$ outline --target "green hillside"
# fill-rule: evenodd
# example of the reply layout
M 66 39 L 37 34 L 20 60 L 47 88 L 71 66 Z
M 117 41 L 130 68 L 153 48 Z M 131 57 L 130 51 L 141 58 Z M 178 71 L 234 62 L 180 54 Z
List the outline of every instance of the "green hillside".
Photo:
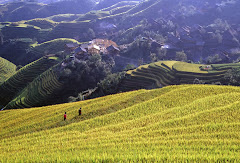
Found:
M 42 29 L 47 29 L 55 27 L 57 24 L 57 23 L 51 20 L 47 19 L 39 18 L 35 18 L 37 19 L 32 19 L 25 22 L 25 24 L 27 24 L 31 25 L 36 26 Z
M 213 64 L 209 65 L 195 64 L 177 61 L 161 61 L 141 66 L 133 70 L 129 70 L 127 73 L 127 76 L 123 81 L 120 86 L 122 90 L 133 90 L 143 88 L 152 88 L 161 87 L 174 84 L 193 84 L 194 80 L 197 79 L 202 80 L 205 84 L 210 84 L 214 82 L 220 82 L 224 81 L 224 76 L 227 71 L 233 68 L 239 67 L 240 65 L 239 63 L 221 64 Z
M 147 90 L 140 90 L 113 95 L 80 102 L 49 106 L 37 108 L 8 110 L 0 112 L 0 162 L 113 162 L 225 162 L 240 162 L 239 148 L 240 144 L 239 137 L 240 133 L 239 129 L 240 125 L 240 88 L 231 86 L 187 85 L 181 85 L 179 86 L 169 86 L 161 89 Z M 82 106 L 82 115 L 78 117 L 78 109 Z M 63 121 L 63 113 L 67 112 L 67 120 Z
M 68 38 L 60 38 L 40 43 L 37 42 L 32 39 L 28 38 L 20 38 L 16 39 L 13 39 L 3 44 L 1 48 L 0 49 L 0 55 L 4 58 L 12 62 L 17 65 L 22 65 L 24 66 L 44 56 L 44 55 L 61 53 L 62 55 L 64 50 L 66 50 L 66 49 L 65 45 L 69 43 L 79 43 L 77 40 Z M 67 52 L 64 54 L 66 55 L 69 53 Z M 60 56 L 63 57 L 65 56 Z
M 39 32 L 41 28 L 31 25 L 25 24 L 15 23 L 11 23 L 6 25 L 1 29 L 1 31 L 3 34 L 5 39 L 9 39 L 22 38 L 33 38 L 37 36 L 38 36 Z
M 7 79 L 15 73 L 16 73 L 16 65 L 1 57 L 0 58 L 0 84 L 1 84 Z
M 158 0 L 157 2 L 151 0 L 151 1 L 142 3 L 138 5 L 135 1 L 124 1 L 116 3 L 109 7 L 99 10 L 95 10 L 80 14 L 73 14 L 66 12 L 70 14 L 63 14 L 57 13 L 53 14 L 49 17 L 40 16 L 45 18 L 24 19 L 18 22 L 10 23 L 12 22 L 5 22 L 3 25 L 2 31 L 5 38 L 10 39 L 17 37 L 22 38 L 34 38 L 41 42 L 54 39 L 61 38 L 69 38 L 80 37 L 81 41 L 87 41 L 87 37 L 86 39 L 85 36 L 88 32 L 89 28 L 94 29 L 95 34 L 98 34 L 99 30 L 97 27 L 99 22 L 111 22 L 117 19 L 121 21 L 122 17 L 127 17 L 128 20 L 138 18 L 139 15 L 145 15 L 150 13 L 148 12 L 160 7 L 159 3 L 162 2 Z M 40 15 L 45 15 L 42 12 L 46 10 L 44 6 L 43 8 L 39 9 Z M 156 16 L 156 13 L 152 14 Z
M 55 54 L 59 52 L 64 51 L 66 49 L 65 45 L 69 43 L 79 43 L 78 41 L 74 39 L 64 38 L 59 38 L 50 41 L 44 42 L 40 44 L 34 43 L 36 44 L 32 44 L 32 46 L 29 53 L 30 53 L 29 55 L 33 56 L 31 57 L 39 58 L 43 56 L 45 54 Z
M 87 21 L 79 21 L 63 22 L 58 24 L 53 30 L 49 32 L 48 37 L 48 39 L 65 38 L 73 38 L 77 36 L 83 36 L 83 33 L 85 33 L 90 29 L 88 28 L 93 28 L 92 23 L 91 25 L 90 20 L 85 20 Z
M 61 61 L 58 57 L 52 56 L 45 56 L 23 67 L 19 70 L 13 75 L 6 80 L 1 84 L 0 85 L 0 103 L 1 105 L 5 105 L 9 102 L 17 95 L 31 82 L 40 75 L 51 67 L 60 62 Z
M 54 97 L 54 96 L 57 92 L 58 91 L 62 89 L 63 85 L 59 80 L 59 76 L 57 75 L 56 71 L 54 71 L 52 67 L 37 77 L 29 84 L 14 98 L 3 108 L 6 109 L 24 108 L 28 107 L 39 106 L 47 105 L 50 99 Z

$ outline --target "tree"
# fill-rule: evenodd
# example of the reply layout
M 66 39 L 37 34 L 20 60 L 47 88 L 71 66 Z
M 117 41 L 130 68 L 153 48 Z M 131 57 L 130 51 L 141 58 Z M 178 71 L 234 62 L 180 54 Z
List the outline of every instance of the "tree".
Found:
M 207 64 L 209 64 L 218 63 L 222 61 L 222 60 L 219 55 L 220 54 L 216 54 L 213 56 L 208 56 L 207 59 Z
M 89 28 L 87 32 L 88 36 L 90 39 L 94 39 L 96 36 L 94 31 L 92 30 L 94 29 Z
M 156 53 L 151 53 L 150 55 L 152 63 L 153 62 L 159 61 L 158 60 Z
M 240 68 L 232 68 L 232 69 L 227 71 L 224 76 L 225 81 L 224 85 L 225 84 L 231 85 L 238 86 L 240 85 Z
M 61 91 L 59 95 L 62 99 L 61 100 L 62 102 L 66 102 L 69 96 L 76 96 L 81 92 L 91 88 L 95 88 L 100 81 L 104 79 L 107 75 L 111 74 L 112 64 L 111 62 L 111 65 L 104 61 L 102 59 L 101 55 L 97 54 L 88 57 L 88 59 L 86 60 L 75 61 L 73 58 L 69 58 L 62 61 L 68 66 L 62 67 L 61 66 L 58 68 L 60 72 L 59 74 L 60 78 L 59 80 L 63 83 L 64 83 L 64 90 Z
M 178 61 L 185 61 L 186 63 L 187 59 L 187 55 L 182 51 L 180 52 L 176 52 L 176 58 L 174 58 Z
M 132 64 L 128 64 L 124 69 L 125 71 L 135 69 L 136 67 Z
M 99 83 L 98 84 L 98 88 L 96 92 L 95 96 L 105 96 L 111 94 L 117 93 L 119 91 L 118 88 L 119 84 L 125 76 L 126 73 L 125 72 L 122 72 L 118 73 L 108 75 L 104 80 L 103 80 Z
M 166 56 L 167 52 L 167 49 L 163 49 L 159 47 L 158 49 L 157 47 L 157 57 L 159 60 L 163 60 Z
M 197 79 L 199 78 L 195 78 L 193 82 L 193 84 L 204 84 L 206 83 L 202 80 Z

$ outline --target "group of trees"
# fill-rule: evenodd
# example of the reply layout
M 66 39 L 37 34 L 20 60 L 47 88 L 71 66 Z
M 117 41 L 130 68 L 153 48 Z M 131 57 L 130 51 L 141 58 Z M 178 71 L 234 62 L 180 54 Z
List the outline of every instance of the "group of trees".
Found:
M 112 69 L 114 65 L 114 61 L 113 60 L 106 62 L 106 61 L 102 59 L 102 56 L 98 54 L 93 54 L 95 55 L 89 56 L 87 60 L 76 61 L 72 58 L 68 58 L 63 61 L 68 66 L 64 67 L 63 68 L 60 64 L 59 67 L 60 81 L 65 84 L 64 85 L 64 90 L 61 91 L 61 95 L 62 99 L 59 100 L 64 101 L 66 102 L 69 96 L 78 96 L 79 93 L 86 90 L 93 88 L 95 88 L 100 80 L 102 80 L 112 72 Z
M 224 77 L 225 81 L 225 84 L 237 86 L 240 86 L 240 68 L 234 68 L 232 69 L 227 71 L 227 72 Z
M 125 72 L 120 72 L 118 73 L 110 74 L 105 77 L 104 79 L 99 82 L 98 83 L 96 87 L 92 89 L 89 89 L 80 93 L 75 97 L 71 96 L 68 98 L 68 102 L 80 101 L 86 99 L 99 97 L 108 95 L 118 93 L 120 90 L 119 86 L 121 82 L 124 78 L 125 76 Z

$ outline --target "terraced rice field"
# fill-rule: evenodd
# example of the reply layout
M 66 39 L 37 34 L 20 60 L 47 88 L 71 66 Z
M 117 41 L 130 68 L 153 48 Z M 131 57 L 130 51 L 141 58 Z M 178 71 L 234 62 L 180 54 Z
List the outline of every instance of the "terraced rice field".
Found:
M 42 105 L 46 105 L 45 102 L 51 98 L 51 96 L 62 88 L 63 84 L 59 81 L 59 77 L 55 71 L 51 68 L 46 71 L 36 78 L 26 87 L 12 100 L 4 107 L 4 109 L 8 109 L 21 108 L 36 106 Z
M 47 29 L 55 27 L 58 23 L 48 19 L 38 18 L 34 19 L 26 21 L 25 20 L 25 24 L 28 24 L 36 26 L 42 29 Z
M 123 93 L 79 102 L 35 108 L 0 111 L 0 162 L 100 162 L 151 162 L 155 161 L 168 162 L 240 162 L 240 88 L 229 86 L 189 85 L 180 85 L 178 86 L 168 86 L 160 89 L 148 90 L 141 90 Z M 68 116 L 66 121 L 63 121 L 63 115 L 66 110 Z M 78 117 L 78 109 L 82 106 L 82 115 Z
M 1 105 L 5 105 L 7 104 L 18 94 L 31 82 L 37 77 L 45 71 L 47 70 L 54 65 L 60 62 L 61 61 L 58 57 L 50 56 L 45 56 L 23 67 L 19 70 L 13 75 L 6 80 L 1 84 L 0 85 L 0 103 Z
M 12 63 L 1 57 L 0 58 L 0 84 L 1 84 L 7 79 L 11 76 L 16 73 L 16 65 Z
M 126 91 L 140 89 L 145 88 L 149 89 L 153 88 L 157 88 L 174 84 L 193 84 L 194 80 L 197 79 L 202 80 L 205 84 L 210 84 L 214 82 L 220 82 L 224 80 L 224 75 L 228 70 L 236 67 L 240 67 L 240 63 L 230 64 L 215 64 L 209 65 L 193 64 L 184 62 L 176 61 L 161 61 L 141 66 L 133 70 L 128 71 L 126 79 L 120 84 L 120 89 Z
M 77 43 L 79 42 L 73 39 L 63 38 L 59 38 L 57 39 L 56 39 L 39 44 L 35 43 L 36 44 L 32 44 L 32 50 L 31 48 L 32 54 L 35 54 L 33 55 L 41 57 L 45 54 L 45 50 L 46 52 L 47 50 L 48 54 L 55 54 L 60 51 L 64 51 L 65 49 L 65 45 L 68 43 Z

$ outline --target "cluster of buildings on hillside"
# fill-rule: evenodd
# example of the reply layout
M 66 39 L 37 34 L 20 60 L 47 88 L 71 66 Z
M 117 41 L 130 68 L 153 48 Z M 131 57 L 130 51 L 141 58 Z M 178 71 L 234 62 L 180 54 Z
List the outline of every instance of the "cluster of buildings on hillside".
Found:
M 112 57 L 113 57 L 119 54 L 120 51 L 117 44 L 114 42 L 110 40 L 104 39 L 95 39 L 87 43 L 79 45 L 78 43 L 72 43 L 66 44 L 66 46 L 67 50 L 73 53 L 73 55 L 74 59 L 79 60 L 86 59 L 87 57 L 95 54 L 108 55 Z
M 229 60 L 227 53 L 231 53 L 232 50 L 240 47 L 239 40 L 239 36 L 237 31 L 232 28 L 228 29 L 222 33 L 217 33 L 215 28 L 210 26 L 204 27 L 203 27 L 199 25 L 196 25 L 191 27 L 187 26 L 178 29 L 174 32 L 168 34 L 168 40 L 163 47 L 164 48 L 172 50 L 180 51 L 182 50 L 187 51 L 192 54 L 197 54 L 195 57 L 200 56 L 204 58 L 205 57 L 201 55 L 205 55 L 208 56 L 215 53 L 215 54 L 219 54 L 222 58 L 222 59 L 226 61 Z M 202 53 L 204 49 L 204 54 L 202 54 Z
M 169 43 L 177 47 L 185 49 L 199 48 L 203 48 L 203 46 L 214 47 L 219 46 L 217 45 L 221 44 L 227 47 L 238 47 L 239 43 L 233 40 L 236 39 L 236 33 L 233 29 L 229 29 L 225 31 L 222 35 L 217 35 L 215 31 L 212 27 L 207 27 L 205 28 L 199 25 L 200 26 L 195 26 L 191 27 L 187 26 L 177 29 L 175 33 L 169 33 L 168 36 Z

